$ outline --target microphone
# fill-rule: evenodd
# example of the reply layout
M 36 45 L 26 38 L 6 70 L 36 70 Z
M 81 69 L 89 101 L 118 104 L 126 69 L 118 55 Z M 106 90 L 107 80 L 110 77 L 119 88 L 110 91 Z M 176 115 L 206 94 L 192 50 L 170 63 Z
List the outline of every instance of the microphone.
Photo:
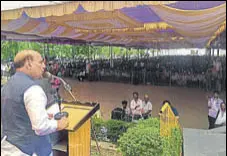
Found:
M 70 85 L 66 83 L 63 79 L 57 76 L 53 75 L 50 73 L 46 71 L 46 72 L 43 73 L 43 78 L 47 78 L 49 79 L 56 78 L 60 80 L 63 84 L 64 88 L 72 94 L 71 91 L 72 90 Z M 61 106 L 60 108 L 61 102 L 61 100 L 57 98 L 58 100 L 57 99 L 59 106 L 59 108 L 60 112 L 59 112 L 54 115 L 54 119 L 56 120 L 60 120 L 61 118 L 65 116 L 66 117 L 68 117 L 68 113 L 66 112 L 61 112 Z
M 46 78 L 54 78 L 52 77 L 57 78 L 63 83 L 64 89 L 68 91 L 73 99 L 74 99 L 75 102 L 78 102 L 74 96 L 71 91 L 72 91 L 72 90 L 71 86 L 67 83 L 61 78 L 57 76 L 53 75 L 50 73 L 46 71 L 45 73 L 44 71 L 43 77 Z
M 71 91 L 72 90 L 71 86 L 67 83 L 61 78 L 57 76 L 53 75 L 50 73 L 46 71 L 45 73 L 44 71 L 43 78 L 47 78 L 51 79 L 52 78 L 56 78 L 60 80 L 63 84 L 64 88 L 68 91 Z

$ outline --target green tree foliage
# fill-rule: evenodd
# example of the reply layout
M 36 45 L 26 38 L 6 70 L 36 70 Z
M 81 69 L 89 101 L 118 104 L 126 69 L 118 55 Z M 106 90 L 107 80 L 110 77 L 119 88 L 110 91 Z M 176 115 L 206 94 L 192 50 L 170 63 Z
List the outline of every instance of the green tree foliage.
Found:
M 118 141 L 119 146 L 119 150 L 122 152 L 123 156 L 155 156 L 179 156 L 181 151 L 182 139 L 181 132 L 179 128 L 172 129 L 172 135 L 168 137 L 161 137 L 160 134 L 160 122 L 158 118 L 152 118 L 145 120 L 141 120 L 137 125 L 133 127 L 128 129 Z
M 43 56 L 46 55 L 50 57 L 54 57 L 54 56 L 70 58 L 88 59 L 92 60 L 97 59 L 110 59 L 111 55 L 110 54 L 110 47 L 108 46 L 103 46 L 75 45 L 71 45 L 51 44 L 35 42 L 25 42 L 7 41 L 3 40 L 2 42 L 1 40 L 1 59 L 4 60 L 13 59 L 16 54 L 19 51 L 27 49 L 32 49 L 37 51 L 41 53 Z M 116 58 L 126 58 L 128 55 L 128 58 L 133 57 L 143 56 L 144 50 L 139 50 L 132 48 L 128 49 L 121 47 L 114 47 L 113 45 L 112 50 L 112 54 L 113 59 Z
M 101 130 L 103 126 L 104 127 L 107 129 L 106 137 L 113 143 L 116 144 L 118 139 L 126 132 L 128 128 L 132 127 L 136 124 L 134 123 L 127 122 L 116 120 L 109 120 L 105 121 L 102 119 L 97 118 L 93 118 L 93 126 L 100 141 L 101 139 L 102 141 L 102 134 Z M 93 138 L 94 138 L 93 134 L 92 137 Z
M 161 155 L 166 156 L 179 156 L 182 151 L 182 146 L 181 146 L 183 141 L 181 131 L 179 128 L 176 128 L 172 129 L 172 132 L 171 137 L 164 137 L 163 140 L 163 154 Z
M 162 154 L 162 138 L 160 137 L 159 128 L 159 119 L 155 118 L 150 118 L 150 119 L 142 121 L 139 122 L 136 127 L 130 128 L 129 128 L 127 132 L 123 134 L 123 135 L 118 141 L 120 150 L 124 156 L 142 156 L 140 155 L 147 156 L 161 156 Z

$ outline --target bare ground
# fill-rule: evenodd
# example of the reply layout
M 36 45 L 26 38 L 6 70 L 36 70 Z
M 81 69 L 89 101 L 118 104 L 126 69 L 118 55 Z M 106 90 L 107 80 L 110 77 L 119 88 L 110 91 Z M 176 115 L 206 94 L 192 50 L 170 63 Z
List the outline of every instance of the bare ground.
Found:
M 171 101 L 172 105 L 176 107 L 180 115 L 180 121 L 182 126 L 188 128 L 207 129 L 208 124 L 207 115 L 208 111 L 207 106 L 207 95 L 211 94 L 204 91 L 200 89 L 187 88 L 177 87 L 166 87 L 146 85 L 135 85 L 119 83 L 99 82 L 79 82 L 76 80 L 66 79 L 68 83 L 72 86 L 73 94 L 76 98 L 78 100 L 82 102 L 96 102 L 100 103 L 102 117 L 105 119 L 110 119 L 110 114 L 112 110 L 116 107 L 120 107 L 122 99 L 123 100 L 131 101 L 133 91 L 137 91 L 138 92 L 141 99 L 142 99 L 144 94 L 148 94 L 153 105 L 152 116 L 158 116 L 159 109 L 163 100 L 167 99 Z M 66 100 L 71 101 L 73 100 L 67 92 L 61 87 L 60 92 L 61 96 Z

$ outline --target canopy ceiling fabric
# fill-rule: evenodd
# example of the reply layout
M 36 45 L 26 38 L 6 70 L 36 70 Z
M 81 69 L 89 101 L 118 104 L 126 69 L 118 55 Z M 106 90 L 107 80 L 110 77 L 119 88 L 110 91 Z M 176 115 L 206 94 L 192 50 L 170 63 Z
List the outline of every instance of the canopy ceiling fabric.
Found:
M 211 45 L 209 44 L 226 29 L 226 1 L 139 1 L 135 2 L 129 1 L 79 1 L 75 2 L 69 2 L 59 5 L 36 7 L 2 11 L 1 14 L 1 36 L 6 36 L 1 38 L 17 40 L 25 40 L 27 35 L 27 40 L 40 41 L 59 42 L 73 44 L 77 41 L 92 43 L 96 44 L 117 45 L 133 47 L 156 48 L 188 48 L 192 47 L 201 48 Z

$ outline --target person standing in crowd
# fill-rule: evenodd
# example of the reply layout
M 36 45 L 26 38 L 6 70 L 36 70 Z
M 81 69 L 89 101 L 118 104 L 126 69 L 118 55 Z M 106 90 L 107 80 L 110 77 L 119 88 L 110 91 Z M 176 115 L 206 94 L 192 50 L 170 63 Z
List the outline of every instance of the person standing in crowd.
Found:
M 43 59 L 39 53 L 35 51 L 31 50 L 25 50 L 18 53 L 17 54 L 14 59 L 14 63 L 16 70 L 16 72 L 2 89 L 1 94 L 1 111 L 2 127 L 3 129 L 2 134 L 6 139 L 1 145 L 1 155 L 5 156 L 7 155 L 11 155 L 15 156 L 22 155 L 24 156 L 36 154 L 38 156 L 48 156 L 53 155 L 49 135 L 51 133 L 65 129 L 69 125 L 68 119 L 64 117 L 59 120 L 53 120 L 49 119 L 48 114 L 46 110 L 47 98 L 44 91 L 40 86 L 36 84 L 35 80 L 41 78 L 45 69 L 45 65 Z
M 219 98 L 219 94 L 216 90 L 214 93 L 214 96 L 210 98 L 209 98 L 208 102 L 208 106 L 209 112 L 208 110 L 208 115 L 209 129 L 211 129 L 215 127 L 215 122 L 217 114 L 221 104 L 223 101 L 223 100 Z
M 90 77 L 91 64 L 89 60 L 86 60 L 86 76 L 88 79 L 89 81 L 91 78 L 90 79 L 91 75 Z
M 159 115 L 162 113 L 163 113 L 162 110 L 162 108 L 166 103 L 169 104 L 170 107 L 176 118 L 179 119 L 179 114 L 177 110 L 174 106 L 172 106 L 171 102 L 168 100 L 164 100 L 162 104 L 162 105 Z
M 212 85 L 212 69 L 210 68 L 208 68 L 205 75 L 206 79 L 205 77 L 206 81 L 205 80 L 206 84 L 206 91 L 210 91 L 212 87 L 211 83 Z
M 224 101 L 223 101 L 220 106 L 220 108 L 218 112 L 217 118 L 215 122 L 215 126 L 216 128 L 219 127 L 227 125 L 226 124 L 226 105 Z
M 1 77 L 4 76 L 5 68 L 6 70 L 6 65 L 2 62 L 1 63 Z
M 85 71 L 81 70 L 78 75 L 78 77 L 77 75 L 78 81 L 84 81 L 85 77 Z
M 133 92 L 133 99 L 131 100 L 130 107 L 132 115 L 132 120 L 138 120 L 142 118 L 142 101 L 143 100 L 139 99 L 139 95 L 138 92 Z
M 215 79 L 216 77 L 215 82 L 215 89 L 219 91 L 220 93 L 221 89 L 221 85 L 222 73 L 222 65 L 220 59 L 221 58 L 217 58 L 215 62 L 214 60 L 213 69 L 214 67 Z
M 142 110 L 142 114 L 144 119 L 148 119 L 146 118 L 151 117 L 152 109 L 152 104 L 149 99 L 149 97 L 146 93 L 144 96 L 144 98 Z

